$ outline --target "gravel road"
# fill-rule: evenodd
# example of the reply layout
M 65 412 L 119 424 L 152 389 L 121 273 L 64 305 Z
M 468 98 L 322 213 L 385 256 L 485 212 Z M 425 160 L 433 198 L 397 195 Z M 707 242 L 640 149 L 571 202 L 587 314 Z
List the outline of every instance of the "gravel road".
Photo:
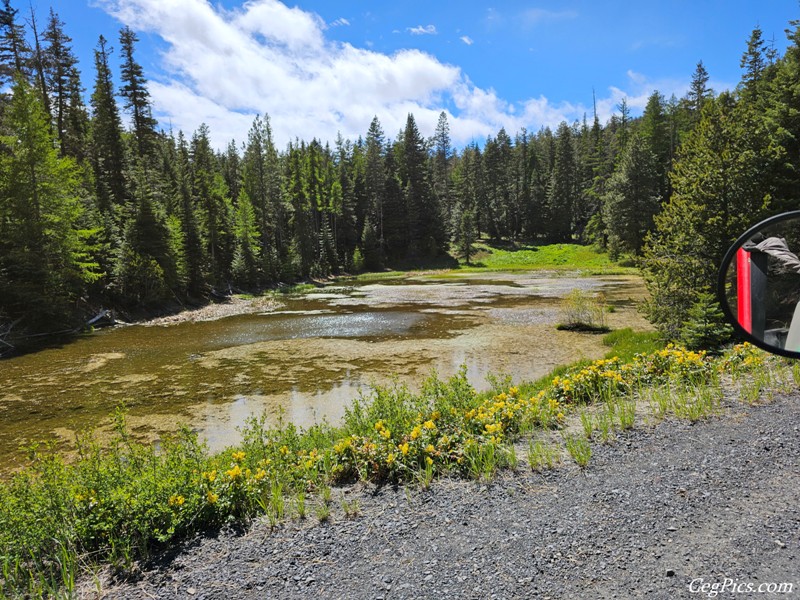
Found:
M 430 490 L 361 486 L 335 491 L 331 521 L 319 524 L 310 506 L 306 521 L 291 521 L 272 531 L 267 523 L 257 522 L 245 532 L 226 532 L 189 541 L 179 551 L 146 567 L 137 581 L 104 583 L 105 598 L 287 599 L 470 598 L 714 598 L 714 586 L 727 586 L 716 598 L 800 598 L 800 394 L 777 395 L 771 403 L 755 406 L 730 405 L 723 415 L 694 425 L 673 419 L 621 435 L 613 445 L 594 444 L 592 460 L 584 472 L 571 464 L 544 474 L 532 473 L 525 464 L 487 484 L 468 481 L 436 481 Z M 359 515 L 349 519 L 342 511 L 340 497 L 359 504 Z M 793 583 L 792 594 L 758 593 L 760 584 L 773 591 L 781 583 Z

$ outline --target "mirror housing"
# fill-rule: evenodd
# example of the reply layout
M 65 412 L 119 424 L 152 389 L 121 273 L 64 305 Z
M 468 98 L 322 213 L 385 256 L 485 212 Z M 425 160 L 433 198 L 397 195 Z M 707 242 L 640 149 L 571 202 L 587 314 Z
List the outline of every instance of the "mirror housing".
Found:
M 800 211 L 792 211 L 769 218 L 748 229 L 728 250 L 720 266 L 717 287 L 717 296 L 727 319 L 742 338 L 765 350 L 785 357 L 800 358 L 800 249 Z

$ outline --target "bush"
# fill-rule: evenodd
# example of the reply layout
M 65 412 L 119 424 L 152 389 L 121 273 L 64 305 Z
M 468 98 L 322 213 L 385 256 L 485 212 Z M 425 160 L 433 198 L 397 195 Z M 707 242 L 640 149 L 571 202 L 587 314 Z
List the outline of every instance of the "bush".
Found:
M 730 340 L 734 330 L 727 322 L 716 298 L 710 293 L 702 292 L 688 312 L 687 318 L 680 330 L 680 342 L 690 349 L 705 349 L 713 351 L 719 348 Z

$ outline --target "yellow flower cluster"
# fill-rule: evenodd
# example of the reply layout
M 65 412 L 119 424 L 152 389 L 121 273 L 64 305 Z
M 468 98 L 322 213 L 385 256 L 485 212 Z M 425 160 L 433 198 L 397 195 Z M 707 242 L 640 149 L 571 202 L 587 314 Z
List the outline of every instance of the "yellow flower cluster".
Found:
M 236 464 L 229 470 L 225 471 L 226 476 L 232 481 L 236 480 L 242 476 L 242 470 L 240 466 Z
M 184 496 L 180 495 L 172 495 L 168 500 L 169 506 L 178 507 L 183 506 L 185 502 Z

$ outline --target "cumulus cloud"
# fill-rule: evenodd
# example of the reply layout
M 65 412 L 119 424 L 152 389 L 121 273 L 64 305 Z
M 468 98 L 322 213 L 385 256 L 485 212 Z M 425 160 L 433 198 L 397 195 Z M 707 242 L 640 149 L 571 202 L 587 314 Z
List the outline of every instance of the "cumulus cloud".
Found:
M 435 35 L 438 33 L 435 26 L 431 25 L 423 26 L 422 25 L 415 27 L 406 29 L 413 35 Z
M 523 127 L 533 130 L 581 118 L 592 109 L 579 104 L 550 102 L 545 96 L 511 103 L 492 90 L 475 86 L 460 67 L 443 63 L 430 54 L 414 49 L 401 50 L 390 55 L 325 38 L 328 25 L 316 14 L 272 0 L 249 0 L 237 8 L 229 10 L 205 0 L 101 0 L 106 11 L 136 31 L 153 33 L 165 41 L 162 55 L 164 74 L 150 79 L 150 90 L 156 114 L 162 125 L 192 133 L 202 122 L 210 126 L 214 146 L 221 148 L 232 139 L 243 142 L 256 115 L 269 114 L 277 142 L 283 145 L 296 138 L 333 141 L 339 133 L 352 140 L 365 133 L 373 116 L 377 116 L 390 139 L 403 128 L 408 114 L 412 112 L 423 135 L 432 135 L 442 108 L 446 106 L 453 142 L 459 145 L 494 134 L 503 126 L 512 134 Z M 627 96 L 631 108 L 643 107 L 650 92 L 657 87 L 668 95 L 674 87 L 630 73 L 630 85 L 636 92 Z M 608 119 L 626 93 L 611 87 L 597 104 L 601 119 Z M 461 40 L 468 45 L 472 40 L 465 36 Z
M 474 42 L 474 40 L 470 38 L 471 37 L 464 35 L 466 36 L 461 36 L 459 39 L 464 43 L 469 46 L 471 46 Z

